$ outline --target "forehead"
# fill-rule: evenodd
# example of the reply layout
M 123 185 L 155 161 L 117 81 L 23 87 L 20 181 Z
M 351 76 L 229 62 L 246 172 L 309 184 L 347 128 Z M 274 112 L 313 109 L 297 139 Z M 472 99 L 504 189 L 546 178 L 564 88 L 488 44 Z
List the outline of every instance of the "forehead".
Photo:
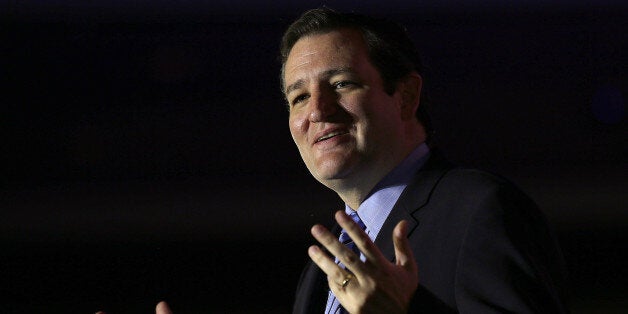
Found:
M 284 67 L 284 80 L 287 87 L 293 81 L 301 79 L 306 79 L 310 76 L 324 72 L 334 68 L 350 68 L 357 64 L 364 62 L 369 63 L 367 47 L 360 31 L 351 29 L 340 29 L 320 34 L 316 34 L 305 36 L 298 40 L 292 48 L 289 54 Z

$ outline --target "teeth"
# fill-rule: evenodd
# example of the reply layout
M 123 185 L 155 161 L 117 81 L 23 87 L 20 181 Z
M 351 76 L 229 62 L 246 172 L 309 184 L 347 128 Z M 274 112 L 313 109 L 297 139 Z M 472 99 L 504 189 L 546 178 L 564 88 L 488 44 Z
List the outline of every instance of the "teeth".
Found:
M 343 134 L 347 133 L 346 132 L 340 131 L 335 131 L 337 132 L 332 132 L 321 137 L 317 139 L 317 142 L 328 139 L 335 136 Z

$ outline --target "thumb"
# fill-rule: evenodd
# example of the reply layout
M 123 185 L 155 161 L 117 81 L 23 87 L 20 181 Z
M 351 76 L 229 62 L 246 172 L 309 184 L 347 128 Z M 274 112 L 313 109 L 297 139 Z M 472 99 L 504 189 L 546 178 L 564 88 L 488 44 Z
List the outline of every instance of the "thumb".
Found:
M 162 301 L 157 304 L 155 311 L 156 314 L 172 314 L 172 312 L 168 305 L 165 301 Z
M 397 224 L 393 231 L 393 240 L 396 260 L 396 264 L 402 267 L 411 273 L 416 274 L 417 272 L 417 268 L 415 260 L 410 245 L 409 241 L 407 238 L 407 221 L 403 220 Z

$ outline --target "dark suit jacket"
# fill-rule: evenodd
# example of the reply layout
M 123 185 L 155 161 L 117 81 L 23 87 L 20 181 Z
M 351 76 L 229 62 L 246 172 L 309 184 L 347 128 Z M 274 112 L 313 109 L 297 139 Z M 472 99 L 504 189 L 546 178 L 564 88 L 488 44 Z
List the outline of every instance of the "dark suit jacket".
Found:
M 561 254 L 543 216 L 532 201 L 519 190 L 502 178 L 477 170 L 454 168 L 435 153 L 431 157 L 422 169 L 418 171 L 413 181 L 404 191 L 385 222 L 375 242 L 389 260 L 394 261 L 394 249 L 392 239 L 392 230 L 397 223 L 405 218 L 409 223 L 409 238 L 419 270 L 419 287 L 410 305 L 410 313 L 566 313 L 561 289 L 564 282 L 564 271 Z M 296 293 L 293 313 L 322 313 L 325 308 L 328 288 L 325 274 L 311 261 L 303 271 Z

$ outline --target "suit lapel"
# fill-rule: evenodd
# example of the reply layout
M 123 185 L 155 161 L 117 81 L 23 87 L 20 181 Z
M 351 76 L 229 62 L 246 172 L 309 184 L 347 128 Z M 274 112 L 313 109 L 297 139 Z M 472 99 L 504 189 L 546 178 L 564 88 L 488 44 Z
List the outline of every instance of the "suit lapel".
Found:
M 394 261 L 394 245 L 392 239 L 392 233 L 395 226 L 402 220 L 408 221 L 408 238 L 418 228 L 420 219 L 419 210 L 427 204 L 432 191 L 442 176 L 452 167 L 437 151 L 432 151 L 428 160 L 424 166 L 418 171 L 409 185 L 405 188 L 382 227 L 376 239 L 375 243 L 389 261 Z
M 293 314 L 297 314 L 320 313 L 325 307 L 325 303 L 327 299 L 327 287 L 323 272 L 314 262 L 309 261 L 306 267 L 303 271 L 297 289 L 295 297 L 295 302 L 293 306 Z
M 310 314 L 308 313 L 316 314 L 320 313 L 325 309 L 328 296 L 328 292 L 329 288 L 326 275 L 313 261 L 309 260 L 301 275 L 297 289 L 295 301 L 293 308 L 293 314 Z M 335 234 L 339 235 L 341 228 L 336 224 L 330 231 Z

